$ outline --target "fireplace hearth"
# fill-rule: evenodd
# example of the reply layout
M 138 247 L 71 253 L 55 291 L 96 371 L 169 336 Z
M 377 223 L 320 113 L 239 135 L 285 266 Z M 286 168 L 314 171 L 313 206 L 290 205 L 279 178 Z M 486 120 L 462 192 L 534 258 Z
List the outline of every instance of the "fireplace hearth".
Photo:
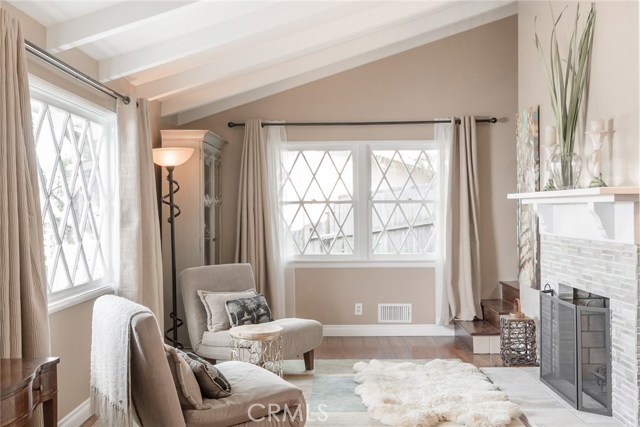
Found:
M 548 386 L 578 410 L 611 416 L 612 412 L 611 383 L 611 348 L 609 299 L 595 294 L 570 288 L 570 292 L 562 291 L 556 295 L 554 291 L 550 289 L 540 293 L 540 380 Z

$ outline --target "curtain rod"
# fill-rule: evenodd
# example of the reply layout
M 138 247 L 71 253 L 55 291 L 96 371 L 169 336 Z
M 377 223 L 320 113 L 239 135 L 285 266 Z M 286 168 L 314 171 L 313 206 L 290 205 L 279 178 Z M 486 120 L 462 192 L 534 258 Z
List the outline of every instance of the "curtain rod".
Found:
M 420 121 L 376 121 L 354 122 L 295 122 L 273 123 L 262 123 L 262 127 L 269 126 L 357 126 L 380 125 L 402 125 L 425 124 L 450 123 L 450 120 L 424 120 Z M 483 119 L 476 119 L 476 123 L 496 123 L 497 119 L 494 117 L 491 118 Z M 228 122 L 228 127 L 232 128 L 245 126 L 245 123 Z M 456 124 L 460 124 L 460 118 L 455 118 Z
M 62 71 L 68 74 L 82 82 L 114 98 L 121 98 L 124 104 L 129 104 L 130 98 L 111 89 L 94 79 L 45 51 L 29 41 L 25 39 L 24 41 L 26 51 Z

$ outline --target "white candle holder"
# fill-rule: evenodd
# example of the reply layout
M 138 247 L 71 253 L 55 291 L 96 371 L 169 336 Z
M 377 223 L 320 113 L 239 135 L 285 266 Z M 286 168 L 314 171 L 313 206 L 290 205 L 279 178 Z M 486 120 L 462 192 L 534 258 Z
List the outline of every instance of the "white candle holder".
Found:
M 543 145 L 546 154 L 545 169 L 548 179 L 542 191 L 549 191 L 556 190 L 555 184 L 553 179 L 551 175 L 550 164 L 550 158 L 557 153 L 559 146 L 556 144 L 549 144 Z
M 590 160 L 590 166 L 592 178 L 588 188 L 607 187 L 607 185 L 602 178 L 600 154 L 605 137 L 612 136 L 615 131 L 611 130 L 598 130 L 594 129 L 586 132 L 591 138 L 594 149 L 592 152 Z

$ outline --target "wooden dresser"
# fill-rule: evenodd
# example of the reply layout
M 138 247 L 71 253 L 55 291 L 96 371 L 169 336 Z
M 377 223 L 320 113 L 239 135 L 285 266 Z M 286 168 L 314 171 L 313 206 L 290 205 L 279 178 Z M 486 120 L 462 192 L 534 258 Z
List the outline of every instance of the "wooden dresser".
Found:
M 46 358 L 24 359 L 0 359 L 0 427 L 20 427 L 26 425 L 38 404 L 43 403 L 44 427 L 53 427 L 57 425 L 57 366 L 60 358 L 52 357 Z

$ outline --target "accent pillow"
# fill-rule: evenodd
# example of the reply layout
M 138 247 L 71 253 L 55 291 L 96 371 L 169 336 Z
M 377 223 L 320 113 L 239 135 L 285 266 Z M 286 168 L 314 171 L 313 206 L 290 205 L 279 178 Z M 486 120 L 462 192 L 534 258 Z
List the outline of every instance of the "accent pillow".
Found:
M 273 321 L 271 311 L 263 295 L 259 294 L 253 297 L 242 298 L 226 301 L 226 308 L 231 326 L 239 326 L 249 324 L 259 324 Z
M 165 352 L 176 388 L 182 409 L 194 409 L 198 410 L 211 408 L 211 406 L 204 404 L 202 395 L 198 383 L 194 374 L 189 365 L 184 358 L 179 355 L 178 350 L 165 344 Z
M 253 288 L 248 290 L 239 292 L 214 292 L 202 290 L 198 290 L 197 292 L 205 308 L 207 315 L 207 329 L 211 332 L 215 332 L 229 329 L 231 327 L 225 306 L 227 301 L 245 297 L 255 296 L 257 294 Z
M 186 361 L 194 374 L 203 397 L 215 399 L 227 397 L 231 396 L 231 385 L 219 370 L 215 366 L 193 353 L 179 351 L 179 353 Z

